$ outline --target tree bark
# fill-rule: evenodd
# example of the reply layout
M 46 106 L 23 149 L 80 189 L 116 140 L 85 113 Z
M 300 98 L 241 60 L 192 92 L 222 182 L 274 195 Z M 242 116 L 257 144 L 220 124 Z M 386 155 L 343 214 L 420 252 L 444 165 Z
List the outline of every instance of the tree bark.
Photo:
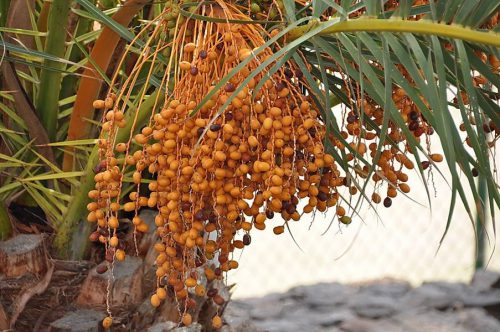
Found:
M 47 270 L 47 254 L 44 242 L 44 236 L 35 234 L 22 234 L 4 242 L 0 242 L 0 274 L 4 275 L 8 278 L 13 278 L 22 276 L 28 274 L 35 274 L 37 275 L 43 273 Z

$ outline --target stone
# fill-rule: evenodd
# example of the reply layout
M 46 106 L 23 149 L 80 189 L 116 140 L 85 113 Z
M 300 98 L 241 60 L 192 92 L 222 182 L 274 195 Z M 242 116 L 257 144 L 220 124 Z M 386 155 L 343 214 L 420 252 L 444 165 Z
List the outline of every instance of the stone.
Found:
M 406 311 L 392 317 L 391 321 L 398 324 L 407 330 L 418 328 L 419 331 L 435 331 L 458 332 L 462 332 L 471 331 L 460 325 L 458 317 L 458 311 L 442 311 L 426 308 L 418 308 L 412 310 Z
M 369 284 L 370 285 L 361 286 L 358 293 L 369 293 L 373 295 L 389 297 L 394 298 L 398 298 L 404 295 L 412 289 L 411 285 L 407 282 L 403 281 L 391 281 L 387 282 L 383 281 L 377 282 Z
M 476 270 L 473 277 L 471 281 L 471 287 L 472 287 L 480 291 L 487 291 L 491 289 L 491 288 L 495 288 L 500 289 L 500 273 L 486 270 Z
M 485 310 L 476 308 L 467 309 L 457 313 L 459 323 L 464 326 L 467 330 L 471 331 L 492 332 L 496 332 L 500 331 L 500 321 L 492 317 L 485 312 Z
M 293 288 L 288 293 L 291 298 L 301 302 L 313 308 L 330 307 L 338 306 L 346 303 L 348 299 L 355 291 L 352 287 L 345 286 L 339 283 L 320 283 L 312 286 L 301 286 Z
M 349 307 L 361 317 L 377 319 L 378 318 L 391 316 L 397 312 L 398 308 L 396 301 L 393 298 L 385 296 L 370 296 L 359 294 L 351 298 L 349 302 Z
M 259 329 L 253 324 L 249 321 L 245 321 L 247 322 L 244 322 L 240 325 L 234 327 L 234 332 L 264 332 L 263 330 Z
M 76 311 L 67 313 L 66 315 L 59 319 L 51 323 L 49 329 L 50 332 L 98 332 L 100 329 L 102 320 L 107 316 L 104 312 L 86 309 L 81 309 Z
M 147 329 L 147 332 L 167 332 L 171 331 L 177 327 L 179 325 L 178 324 L 173 322 L 167 321 L 169 322 L 163 322 L 157 323 L 153 325 Z
M 262 330 L 253 325 L 250 321 L 246 321 L 239 325 L 230 325 L 232 324 L 224 325 L 220 330 L 220 332 L 266 332 Z
M 359 318 L 355 317 L 357 318 L 350 319 L 341 323 L 339 327 L 341 331 L 348 332 L 383 332 L 380 330 L 376 330 L 375 327 L 379 322 L 363 318 Z M 396 332 L 391 330 L 387 330 L 387 332 Z
M 295 304 L 295 306 L 283 311 L 283 313 L 280 319 L 290 322 L 294 322 L 299 325 L 304 324 L 311 327 L 314 326 L 320 326 L 319 322 L 325 317 L 325 312 L 316 310 L 300 305 Z
M 317 321 L 317 325 L 318 324 L 323 327 L 330 327 L 334 326 L 339 325 L 343 322 L 350 320 L 354 318 L 355 318 L 355 314 L 350 310 L 348 309 L 342 308 L 338 310 L 336 309 L 330 313 L 324 313 L 322 318 Z
M 197 323 L 194 323 L 189 326 L 178 327 L 171 330 L 173 332 L 201 332 L 202 330 L 202 325 L 201 325 Z
M 335 283 L 296 287 L 284 294 L 271 294 L 264 297 L 230 302 L 224 319 L 229 323 L 223 332 L 255 331 L 250 329 L 236 329 L 235 326 L 250 319 L 256 328 L 264 331 L 275 332 L 386 332 L 426 331 L 461 332 L 487 332 L 500 331 L 500 321 L 495 319 L 496 315 L 500 316 L 500 290 L 461 283 L 431 282 L 413 289 L 406 282 L 382 280 L 378 282 L 354 286 L 345 286 Z
M 493 289 L 487 292 L 485 291 L 480 293 L 468 294 L 465 295 L 462 300 L 464 305 L 468 307 L 479 307 L 496 306 L 500 305 L 500 289 Z
M 251 323 L 250 316 L 250 312 L 253 307 L 244 301 L 233 300 L 229 302 L 224 311 L 223 317 L 227 325 L 224 325 L 221 331 L 222 332 L 263 332 Z
M 313 332 L 318 332 L 319 328 L 310 325 L 296 320 L 293 321 L 280 319 L 271 319 L 273 320 L 260 321 L 254 322 L 255 326 L 262 329 L 267 332 L 300 332 L 304 331 Z
M 157 323 L 153 325 L 147 329 L 147 332 L 201 332 L 202 328 L 201 324 L 195 323 L 191 324 L 190 326 L 186 326 L 178 327 L 178 324 L 174 322 L 168 321 L 167 322 L 163 322 Z
M 276 294 L 270 294 L 258 299 L 249 299 L 245 301 L 253 308 L 250 311 L 250 316 L 252 319 L 259 320 L 271 319 L 279 317 L 285 308 L 286 307 L 293 303 L 293 300 L 287 299 L 280 296 Z
M 426 283 L 421 286 L 410 291 L 401 298 L 402 305 L 409 308 L 420 307 L 427 307 L 439 309 L 444 309 L 462 304 L 464 296 L 468 292 L 466 284 L 457 283 L 457 284 L 441 282 L 433 282 L 431 283 Z
M 250 311 L 252 310 L 252 306 L 243 301 L 238 301 L 230 301 L 226 307 L 224 311 L 224 319 L 228 325 L 233 326 L 237 326 L 242 324 L 250 319 Z

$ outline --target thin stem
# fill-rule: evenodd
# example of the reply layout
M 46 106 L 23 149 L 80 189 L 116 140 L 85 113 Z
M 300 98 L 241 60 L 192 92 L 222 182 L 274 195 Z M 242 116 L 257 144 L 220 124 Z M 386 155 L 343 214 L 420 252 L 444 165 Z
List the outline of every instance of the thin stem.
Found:
M 481 174 L 478 181 L 478 192 L 480 197 L 480 201 L 476 203 L 476 223 L 477 243 L 476 247 L 475 268 L 477 270 L 485 268 L 485 247 L 486 225 L 486 204 L 488 196 L 487 191 L 487 181 L 485 176 Z
M 103 72 L 107 70 L 110 65 L 117 47 L 121 39 L 119 35 L 109 27 L 105 27 L 97 39 L 89 56 L 93 61 L 88 64 L 80 80 L 72 113 L 69 123 L 67 136 L 67 140 L 76 140 L 88 138 L 93 125 L 86 120 L 92 117 L 94 110 L 92 105 L 94 101 L 98 96 L 102 86 L 102 79 L 97 68 Z M 115 22 L 125 27 L 127 27 L 133 19 L 146 4 L 148 1 L 140 0 L 129 0 L 111 17 Z M 72 171 L 75 163 L 74 149 L 69 146 L 65 151 L 63 162 L 63 171 Z M 117 72 L 121 66 L 117 66 Z
M 40 87 L 36 105 L 36 109 L 49 137 L 51 142 L 56 138 L 57 118 L 59 110 L 58 103 L 62 78 L 62 74 L 65 64 L 62 62 L 47 60 L 44 63 L 44 68 L 41 72 Z M 48 21 L 48 35 L 46 40 L 45 51 L 47 53 L 62 58 L 64 57 L 65 47 L 66 31 L 70 9 L 71 1 L 65 0 L 53 0 L 50 11 Z
M 410 33 L 436 36 L 457 39 L 496 47 L 500 47 L 500 34 L 492 31 L 486 32 L 477 31 L 467 27 L 456 25 L 450 25 L 422 20 L 417 21 L 386 19 L 361 18 L 340 22 L 317 33 L 320 35 L 326 35 L 345 32 L 389 32 Z M 294 28 L 288 35 L 290 41 L 298 38 L 314 28 L 317 28 L 324 24 L 317 21 L 313 21 L 308 24 Z

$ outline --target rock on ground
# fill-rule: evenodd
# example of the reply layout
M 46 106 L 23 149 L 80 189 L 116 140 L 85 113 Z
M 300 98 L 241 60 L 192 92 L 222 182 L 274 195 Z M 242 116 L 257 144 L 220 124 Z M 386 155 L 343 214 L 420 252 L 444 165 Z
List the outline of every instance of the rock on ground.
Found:
M 160 322 L 162 323 L 157 323 L 152 326 L 148 328 L 147 332 L 201 332 L 202 328 L 201 324 L 195 323 L 187 327 L 186 326 L 182 327 L 178 327 L 178 324 L 173 322 Z
M 344 285 L 337 283 L 323 283 L 311 286 L 296 287 L 285 293 L 279 294 L 270 294 L 260 298 L 230 301 L 225 314 L 225 319 L 232 327 L 247 321 L 263 332 L 303 332 L 410 332 L 414 331 L 445 332 L 500 332 L 500 274 L 490 272 L 478 274 L 470 285 L 462 283 L 432 282 L 413 288 L 406 282 L 385 280 L 359 285 Z
M 100 311 L 81 309 L 76 311 L 67 313 L 66 315 L 59 319 L 51 323 L 49 331 L 52 332 L 96 332 L 100 330 L 101 321 L 105 318 L 105 313 Z

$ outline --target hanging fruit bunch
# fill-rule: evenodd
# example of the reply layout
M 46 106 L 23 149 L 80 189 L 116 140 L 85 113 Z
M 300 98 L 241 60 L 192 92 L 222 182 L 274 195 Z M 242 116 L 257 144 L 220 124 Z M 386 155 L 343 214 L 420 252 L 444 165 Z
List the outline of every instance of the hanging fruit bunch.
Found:
M 156 308 L 167 296 L 166 286 L 171 288 L 176 299 L 185 304 L 184 323 L 190 322 L 189 299 L 194 296 L 205 296 L 206 290 L 202 280 L 222 279 L 224 272 L 237 268 L 239 263 L 231 258 L 234 251 L 251 243 L 251 229 L 263 230 L 270 225 L 276 234 L 282 234 L 289 219 L 299 221 L 301 212 L 309 213 L 337 205 L 339 198 L 336 188 L 345 184 L 332 156 L 324 152 L 323 142 L 326 130 L 310 97 L 304 95 L 303 74 L 290 63 L 284 64 L 275 74 L 267 75 L 268 68 L 244 84 L 245 79 L 273 53 L 270 47 L 257 53 L 258 48 L 264 44 L 266 32 L 260 25 L 250 24 L 216 23 L 200 20 L 186 20 L 177 29 L 176 42 L 168 44 L 176 62 L 175 73 L 164 82 L 174 81 L 173 90 L 167 93 L 165 104 L 151 117 L 151 123 L 134 136 L 132 144 L 141 147 L 133 153 L 126 143 L 115 143 L 116 131 L 123 126 L 123 114 L 113 95 L 103 101 L 96 101 L 95 106 L 106 110 L 100 147 L 102 169 L 96 174 L 96 189 L 89 194 L 95 201 L 89 205 L 89 221 L 96 221 L 98 227 L 110 230 L 107 238 L 99 237 L 118 261 L 124 259 L 124 252 L 119 246 L 116 230 L 119 226 L 118 213 L 121 209 L 127 212 L 135 211 L 136 215 L 132 220 L 137 232 L 147 232 L 147 225 L 136 213 L 143 206 L 159 209 L 155 222 L 160 241 L 156 244 L 158 288 L 150 301 Z M 119 199 L 123 170 L 126 165 L 134 167 L 132 181 L 139 186 L 146 173 L 154 179 L 149 185 L 148 196 L 141 196 L 138 190 L 128 194 L 130 201 L 122 205 Z M 201 15 L 226 20 L 250 20 L 230 4 L 203 6 Z M 202 101 L 230 71 L 248 58 L 248 63 L 201 106 Z M 220 316 L 214 316 L 214 328 L 221 325 Z M 298 204 L 303 199 L 307 205 L 300 212 Z M 346 211 L 338 204 L 338 212 L 342 217 Z M 282 216 L 281 221 L 272 221 L 276 213 Z M 222 106 L 230 99 L 229 105 L 221 112 Z M 259 82 L 263 84 L 261 89 L 255 89 Z M 124 160 L 124 164 L 119 166 L 118 159 Z
M 304 213 L 322 212 L 334 207 L 341 223 L 351 223 L 346 209 L 352 196 L 356 195 L 363 185 L 354 180 L 363 179 L 376 183 L 371 202 L 389 207 L 398 192 L 408 193 L 410 189 L 405 169 L 414 169 L 414 164 L 407 155 L 406 137 L 394 123 L 389 123 L 386 141 L 380 142 L 380 130 L 383 125 L 383 108 L 367 97 L 349 96 L 349 100 L 358 100 L 359 104 L 339 116 L 342 123 L 341 139 L 327 132 L 325 121 L 300 68 L 292 61 L 265 63 L 280 47 L 278 43 L 265 47 L 266 41 L 279 33 L 277 28 L 268 33 L 263 24 L 256 24 L 251 19 L 281 19 L 283 3 L 262 1 L 238 3 L 219 0 L 191 6 L 171 2 L 159 18 L 145 29 L 155 43 L 154 48 L 148 43 L 121 92 L 95 102 L 95 108 L 104 110 L 101 136 L 99 140 L 100 161 L 95 178 L 96 187 L 89 195 L 94 201 L 88 205 L 88 220 L 97 224 L 96 239 L 103 243 L 110 261 L 124 260 L 126 253 L 117 235 L 120 211 L 132 213 L 135 232 L 148 232 L 148 225 L 138 215 L 140 208 L 147 207 L 158 210 L 155 220 L 158 241 L 155 245 L 157 288 L 150 301 L 156 308 L 169 296 L 179 303 L 183 324 L 190 325 L 195 297 L 210 297 L 221 307 L 225 302 L 214 289 L 207 290 L 207 283 L 224 278 L 224 273 L 239 266 L 233 254 L 251 243 L 251 230 L 272 229 L 275 234 L 283 234 L 290 221 L 299 221 Z M 117 132 L 124 127 L 130 92 L 125 87 L 133 85 L 139 73 L 147 61 L 162 61 L 166 66 L 157 92 L 164 97 L 158 99 L 148 124 L 126 142 L 116 142 Z M 422 136 L 427 140 L 434 130 L 401 89 L 395 87 L 392 98 L 417 140 Z M 127 169 L 132 169 L 131 180 L 136 188 L 122 201 L 122 186 Z M 346 160 L 337 160 L 324 150 L 326 142 L 337 151 L 346 151 Z M 360 158 L 375 162 L 374 170 L 358 164 Z M 212 318 L 216 329 L 223 324 L 219 313 Z M 345 172 L 344 162 L 350 163 L 354 170 L 353 176 Z M 149 179 L 146 194 L 139 189 L 145 178 Z M 429 152 L 432 162 L 440 162 L 443 157 Z M 387 182 L 385 198 L 380 195 L 382 181 Z M 348 195 L 341 195 L 340 189 L 347 191 Z

